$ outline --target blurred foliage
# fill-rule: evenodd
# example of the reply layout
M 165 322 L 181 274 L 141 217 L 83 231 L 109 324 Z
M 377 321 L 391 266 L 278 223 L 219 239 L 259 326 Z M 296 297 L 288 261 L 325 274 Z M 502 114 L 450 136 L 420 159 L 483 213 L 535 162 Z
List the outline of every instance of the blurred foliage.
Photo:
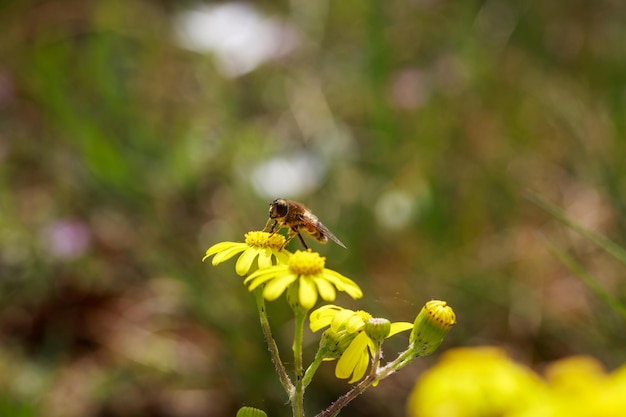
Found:
M 617 0 L 553 2 L 413 0 L 383 2 L 329 1 L 253 2 L 259 12 L 283 18 L 297 32 L 297 46 L 288 54 L 234 78 L 219 70 L 214 55 L 182 48 L 174 33 L 176 18 L 196 2 L 96 0 L 4 1 L 0 3 L 0 296 L 0 416 L 228 416 L 247 403 L 277 416 L 289 413 L 262 340 L 251 297 L 228 267 L 210 269 L 199 262 L 208 246 L 220 240 L 242 240 L 244 232 L 264 226 L 270 196 L 259 192 L 257 166 L 276 158 L 310 155 L 322 167 L 319 179 L 290 196 L 306 203 L 349 248 L 323 247 L 328 266 L 360 282 L 367 295 L 357 307 L 398 320 L 412 321 L 422 303 L 432 298 L 444 299 L 455 309 L 459 322 L 442 347 L 497 344 L 532 366 L 572 354 L 592 354 L 611 370 L 626 360 L 624 321 L 586 289 L 543 243 L 541 234 L 575 259 L 617 300 L 626 301 L 623 265 L 521 197 L 527 188 L 563 209 L 570 219 L 624 246 L 626 242 L 626 54 L 626 4 Z M 425 359 L 356 401 L 342 415 L 401 416 L 413 380 L 433 362 Z M 321 371 L 327 380 L 311 387 L 310 409 L 321 408 L 347 388 L 328 368 Z M 286 306 L 279 301 L 269 307 L 278 337 L 291 331 Z

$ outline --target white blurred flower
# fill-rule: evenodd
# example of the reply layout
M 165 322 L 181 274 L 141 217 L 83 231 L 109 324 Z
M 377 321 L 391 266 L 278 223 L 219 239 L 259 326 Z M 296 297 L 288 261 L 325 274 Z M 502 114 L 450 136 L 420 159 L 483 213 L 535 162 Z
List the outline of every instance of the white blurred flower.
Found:
M 261 162 L 252 169 L 250 180 L 257 194 L 266 198 L 281 196 L 289 198 L 293 198 L 303 194 L 307 194 L 318 187 L 326 169 L 325 165 L 321 159 L 310 153 L 301 152 L 290 156 L 277 156 Z
M 175 18 L 175 29 L 179 44 L 187 49 L 203 53 L 214 53 L 219 70 L 226 76 L 235 77 L 248 73 L 263 63 L 281 57 L 293 50 L 297 43 L 297 35 L 295 30 L 285 22 L 276 18 L 264 16 L 251 5 L 243 2 L 233 2 L 212 6 L 206 6 L 184 11 Z
M 390 230 L 398 230 L 404 228 L 414 219 L 420 216 L 425 208 L 430 204 L 431 198 L 430 191 L 426 183 L 417 181 L 413 186 L 412 190 L 408 191 L 397 189 L 392 189 L 382 193 L 376 202 L 374 208 L 376 219 L 379 225 Z

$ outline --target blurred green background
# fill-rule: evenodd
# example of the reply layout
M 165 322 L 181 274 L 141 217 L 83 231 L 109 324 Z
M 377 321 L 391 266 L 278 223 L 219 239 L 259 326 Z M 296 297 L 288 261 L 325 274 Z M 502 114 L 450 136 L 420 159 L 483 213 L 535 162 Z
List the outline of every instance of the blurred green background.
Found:
M 624 245 L 626 241 L 626 3 L 616 0 L 554 2 L 498 0 L 314 1 L 307 0 L 219 3 L 183 1 L 61 0 L 3 0 L 0 9 L 0 416 L 170 417 L 231 416 L 244 404 L 266 409 L 273 417 L 290 413 L 266 351 L 252 298 L 234 272 L 232 261 L 214 268 L 199 261 L 210 244 L 226 240 L 237 241 L 265 224 L 269 200 L 289 197 L 307 204 L 348 247 L 310 245 L 327 257 L 327 266 L 355 279 L 366 293 L 357 303 L 340 294 L 338 303 L 398 321 L 412 321 L 425 301 L 444 299 L 457 311 L 458 323 L 435 355 L 418 361 L 354 401 L 342 416 L 403 416 L 407 395 L 417 377 L 448 347 L 488 344 L 501 346 L 524 363 L 540 368 L 548 361 L 572 354 L 594 354 L 609 370 L 626 361 L 624 320 L 591 293 L 548 249 L 545 238 L 576 259 L 614 297 L 626 301 L 624 266 L 522 197 L 529 189 L 561 208 L 575 221 Z M 349 387 L 333 377 L 333 364 L 325 364 L 308 390 L 307 407 L 312 416 Z M 283 353 L 289 353 L 292 324 L 284 298 L 270 305 L 270 318 Z M 313 355 L 317 340 L 308 334 L 306 355 Z M 388 358 L 407 341 L 401 337 L 387 351 Z

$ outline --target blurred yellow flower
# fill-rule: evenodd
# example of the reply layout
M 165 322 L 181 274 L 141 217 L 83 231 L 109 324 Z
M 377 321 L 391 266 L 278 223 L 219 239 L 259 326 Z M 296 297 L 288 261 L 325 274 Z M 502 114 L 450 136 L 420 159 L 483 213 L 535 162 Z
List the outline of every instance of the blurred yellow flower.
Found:
M 336 290 L 343 291 L 355 299 L 362 297 L 362 290 L 355 282 L 333 270 L 325 268 L 325 258 L 310 250 L 304 251 L 297 251 L 290 256 L 287 263 L 268 267 L 258 270 L 245 279 L 244 284 L 249 284 L 249 291 L 253 290 L 263 284 L 263 296 L 269 301 L 275 300 L 289 287 L 296 289 L 295 296 L 297 303 L 307 310 L 314 306 L 319 296 L 326 301 L 334 301 L 336 294 Z
M 236 263 L 235 268 L 238 275 L 243 276 L 255 269 L 263 269 L 273 265 L 275 262 L 279 264 L 286 264 L 289 258 L 289 252 L 282 249 L 285 243 L 284 236 L 279 234 L 271 234 L 267 232 L 259 231 L 252 231 L 245 234 L 245 243 L 237 242 L 220 242 L 210 247 L 206 252 L 203 261 L 209 257 L 215 255 L 212 261 L 212 265 L 217 265 L 227 260 L 240 253 L 241 254 Z M 257 260 L 256 268 L 254 266 L 254 260 Z
M 471 417 L 494 416 L 513 416 L 517 412 L 525 410 L 530 406 L 541 403 L 546 397 L 546 386 L 533 372 L 509 360 L 503 352 L 496 348 L 484 347 L 486 348 L 465 348 L 450 350 L 444 353 L 440 362 L 429 370 L 425 372 L 411 394 L 408 404 L 409 417 Z
M 553 417 L 567 416 L 576 417 L 623 417 L 626 413 L 626 365 L 612 374 L 608 374 L 600 363 L 594 358 L 583 356 L 575 356 L 556 361 L 548 366 L 546 370 L 546 377 L 551 396 L 551 401 L 546 403 L 540 410 L 534 409 L 529 410 L 524 416 L 530 417 L 539 412 L 546 416 Z
M 336 352 L 332 350 L 332 355 L 325 358 L 327 360 L 333 360 L 339 356 L 339 360 L 335 369 L 336 378 L 344 379 L 351 378 L 348 383 L 353 383 L 363 378 L 376 348 L 376 344 L 364 330 L 368 322 L 378 323 L 379 319 L 372 318 L 371 314 L 361 310 L 357 311 L 342 308 L 335 305 L 327 305 L 314 310 L 310 316 L 310 327 L 312 331 L 317 331 L 325 327 L 329 327 L 324 333 L 322 340 L 332 341 L 337 346 L 347 345 L 343 351 Z M 390 323 L 390 330 L 386 337 L 390 337 L 398 333 L 412 328 L 414 324 L 405 322 Z M 342 339 L 350 342 L 342 345 Z
M 542 379 L 530 369 L 517 364 L 510 359 L 500 349 L 488 347 L 456 349 L 446 352 L 439 363 L 425 373 L 415 386 L 408 403 L 408 415 L 412 417 L 477 417 L 487 416 L 514 417 L 623 417 L 626 413 L 626 365 L 611 374 L 607 373 L 598 361 L 590 357 L 578 356 L 562 359 L 552 363 L 546 369 L 546 378 Z

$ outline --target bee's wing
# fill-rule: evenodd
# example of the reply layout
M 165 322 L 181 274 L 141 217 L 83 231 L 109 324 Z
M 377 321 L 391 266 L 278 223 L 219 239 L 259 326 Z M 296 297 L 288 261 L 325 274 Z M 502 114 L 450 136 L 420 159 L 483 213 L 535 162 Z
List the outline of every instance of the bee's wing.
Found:
M 298 217 L 302 225 L 307 232 L 315 236 L 314 231 L 324 237 L 330 239 L 340 246 L 346 249 L 346 246 L 325 226 L 322 223 L 314 214 L 307 210 L 306 212 Z M 326 241 L 325 238 L 321 243 Z
M 347 249 L 345 245 L 327 228 L 320 222 L 318 220 L 318 227 L 323 230 L 323 231 L 326 236 L 337 244 L 345 249 Z
M 312 225 L 321 231 L 323 235 L 333 241 L 340 246 L 346 249 L 346 247 L 324 224 L 314 215 L 310 213 L 310 218 L 304 221 Z

